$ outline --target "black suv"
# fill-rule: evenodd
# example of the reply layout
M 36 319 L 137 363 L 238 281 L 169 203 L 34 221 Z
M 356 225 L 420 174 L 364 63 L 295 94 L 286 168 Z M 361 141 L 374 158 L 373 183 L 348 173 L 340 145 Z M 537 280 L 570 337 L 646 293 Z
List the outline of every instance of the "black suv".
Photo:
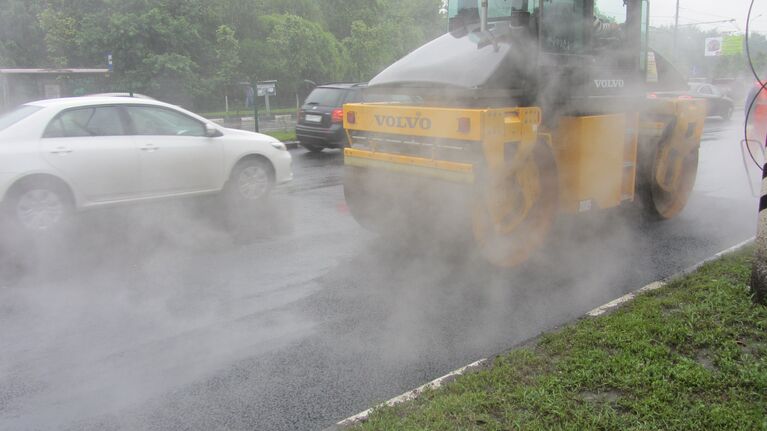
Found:
M 319 152 L 326 148 L 342 148 L 348 145 L 347 137 L 343 125 L 343 105 L 347 103 L 357 103 L 362 101 L 362 92 L 366 84 L 362 83 L 321 84 L 311 92 L 299 112 L 296 130 L 296 135 L 300 145 L 312 152 Z

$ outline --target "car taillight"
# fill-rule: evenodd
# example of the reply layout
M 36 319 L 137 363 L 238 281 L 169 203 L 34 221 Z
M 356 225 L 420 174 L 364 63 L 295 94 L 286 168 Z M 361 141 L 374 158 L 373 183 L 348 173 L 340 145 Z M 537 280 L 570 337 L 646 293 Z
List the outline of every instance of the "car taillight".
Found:
M 343 121 L 343 109 L 336 109 L 332 111 L 331 119 L 332 123 L 342 123 Z
M 650 99 L 657 99 L 658 97 L 659 96 L 655 93 L 649 93 L 647 97 Z
M 687 95 L 683 95 L 678 97 L 679 100 L 692 100 L 695 99 L 691 96 Z
M 356 113 L 353 111 L 349 111 L 348 113 L 347 111 L 346 117 L 347 123 L 351 124 L 355 124 L 356 122 Z

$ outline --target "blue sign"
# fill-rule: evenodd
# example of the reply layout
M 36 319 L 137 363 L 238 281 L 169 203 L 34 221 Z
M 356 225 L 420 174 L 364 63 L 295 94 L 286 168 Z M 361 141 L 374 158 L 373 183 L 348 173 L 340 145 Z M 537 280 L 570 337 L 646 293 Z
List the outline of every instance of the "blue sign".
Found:
M 106 54 L 107 64 L 108 69 L 111 73 L 113 70 L 113 56 L 111 52 L 109 52 Z

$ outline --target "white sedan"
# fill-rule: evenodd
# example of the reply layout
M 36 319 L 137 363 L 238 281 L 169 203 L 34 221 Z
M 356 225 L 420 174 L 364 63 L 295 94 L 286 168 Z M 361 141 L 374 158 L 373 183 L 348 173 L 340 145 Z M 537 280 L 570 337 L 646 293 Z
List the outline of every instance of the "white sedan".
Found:
M 223 128 L 206 119 L 178 107 L 149 99 L 117 97 L 79 97 L 47 100 L 29 103 L 0 116 L 0 204 L 12 221 L 33 232 L 55 229 L 75 211 L 121 203 L 217 193 L 224 193 L 227 202 L 241 209 L 261 204 L 275 185 L 292 180 L 291 157 L 284 144 L 269 136 L 245 131 Z

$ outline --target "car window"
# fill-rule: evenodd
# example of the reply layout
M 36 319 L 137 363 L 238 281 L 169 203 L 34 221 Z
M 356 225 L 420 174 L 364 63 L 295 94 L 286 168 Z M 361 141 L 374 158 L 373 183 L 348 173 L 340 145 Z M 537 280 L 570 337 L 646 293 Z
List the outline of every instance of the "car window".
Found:
M 348 91 L 344 103 L 357 103 L 361 102 L 362 98 L 361 95 L 361 91 L 357 90 L 350 90 L 352 91 Z
M 0 115 L 0 131 L 5 129 L 29 116 L 42 109 L 42 107 L 35 106 L 29 105 L 23 105 L 15 109 L 4 114 Z
M 545 0 L 543 16 L 541 18 L 541 33 L 543 37 L 543 49 L 548 52 L 566 54 L 578 54 L 584 47 L 584 36 L 587 25 L 592 23 L 586 21 L 584 16 L 585 6 L 583 0 Z
M 199 121 L 180 113 L 164 107 L 142 106 L 130 106 L 126 108 L 133 125 L 135 134 L 140 135 L 164 135 L 187 136 L 195 136 L 200 137 L 205 136 L 205 125 Z
M 390 94 L 370 93 L 366 93 L 363 98 L 365 103 L 389 103 L 412 104 L 418 104 L 422 102 L 422 98 L 403 94 Z
M 47 138 L 66 137 L 109 136 L 118 136 L 125 135 L 125 131 L 120 114 L 119 108 L 110 106 L 104 107 L 90 107 L 67 110 L 59 114 L 51 121 L 47 127 L 43 137 Z
M 333 107 L 341 105 L 341 100 L 345 93 L 344 90 L 336 88 L 315 88 L 309 95 L 306 100 L 305 104 L 310 104 L 322 106 L 328 106 Z

